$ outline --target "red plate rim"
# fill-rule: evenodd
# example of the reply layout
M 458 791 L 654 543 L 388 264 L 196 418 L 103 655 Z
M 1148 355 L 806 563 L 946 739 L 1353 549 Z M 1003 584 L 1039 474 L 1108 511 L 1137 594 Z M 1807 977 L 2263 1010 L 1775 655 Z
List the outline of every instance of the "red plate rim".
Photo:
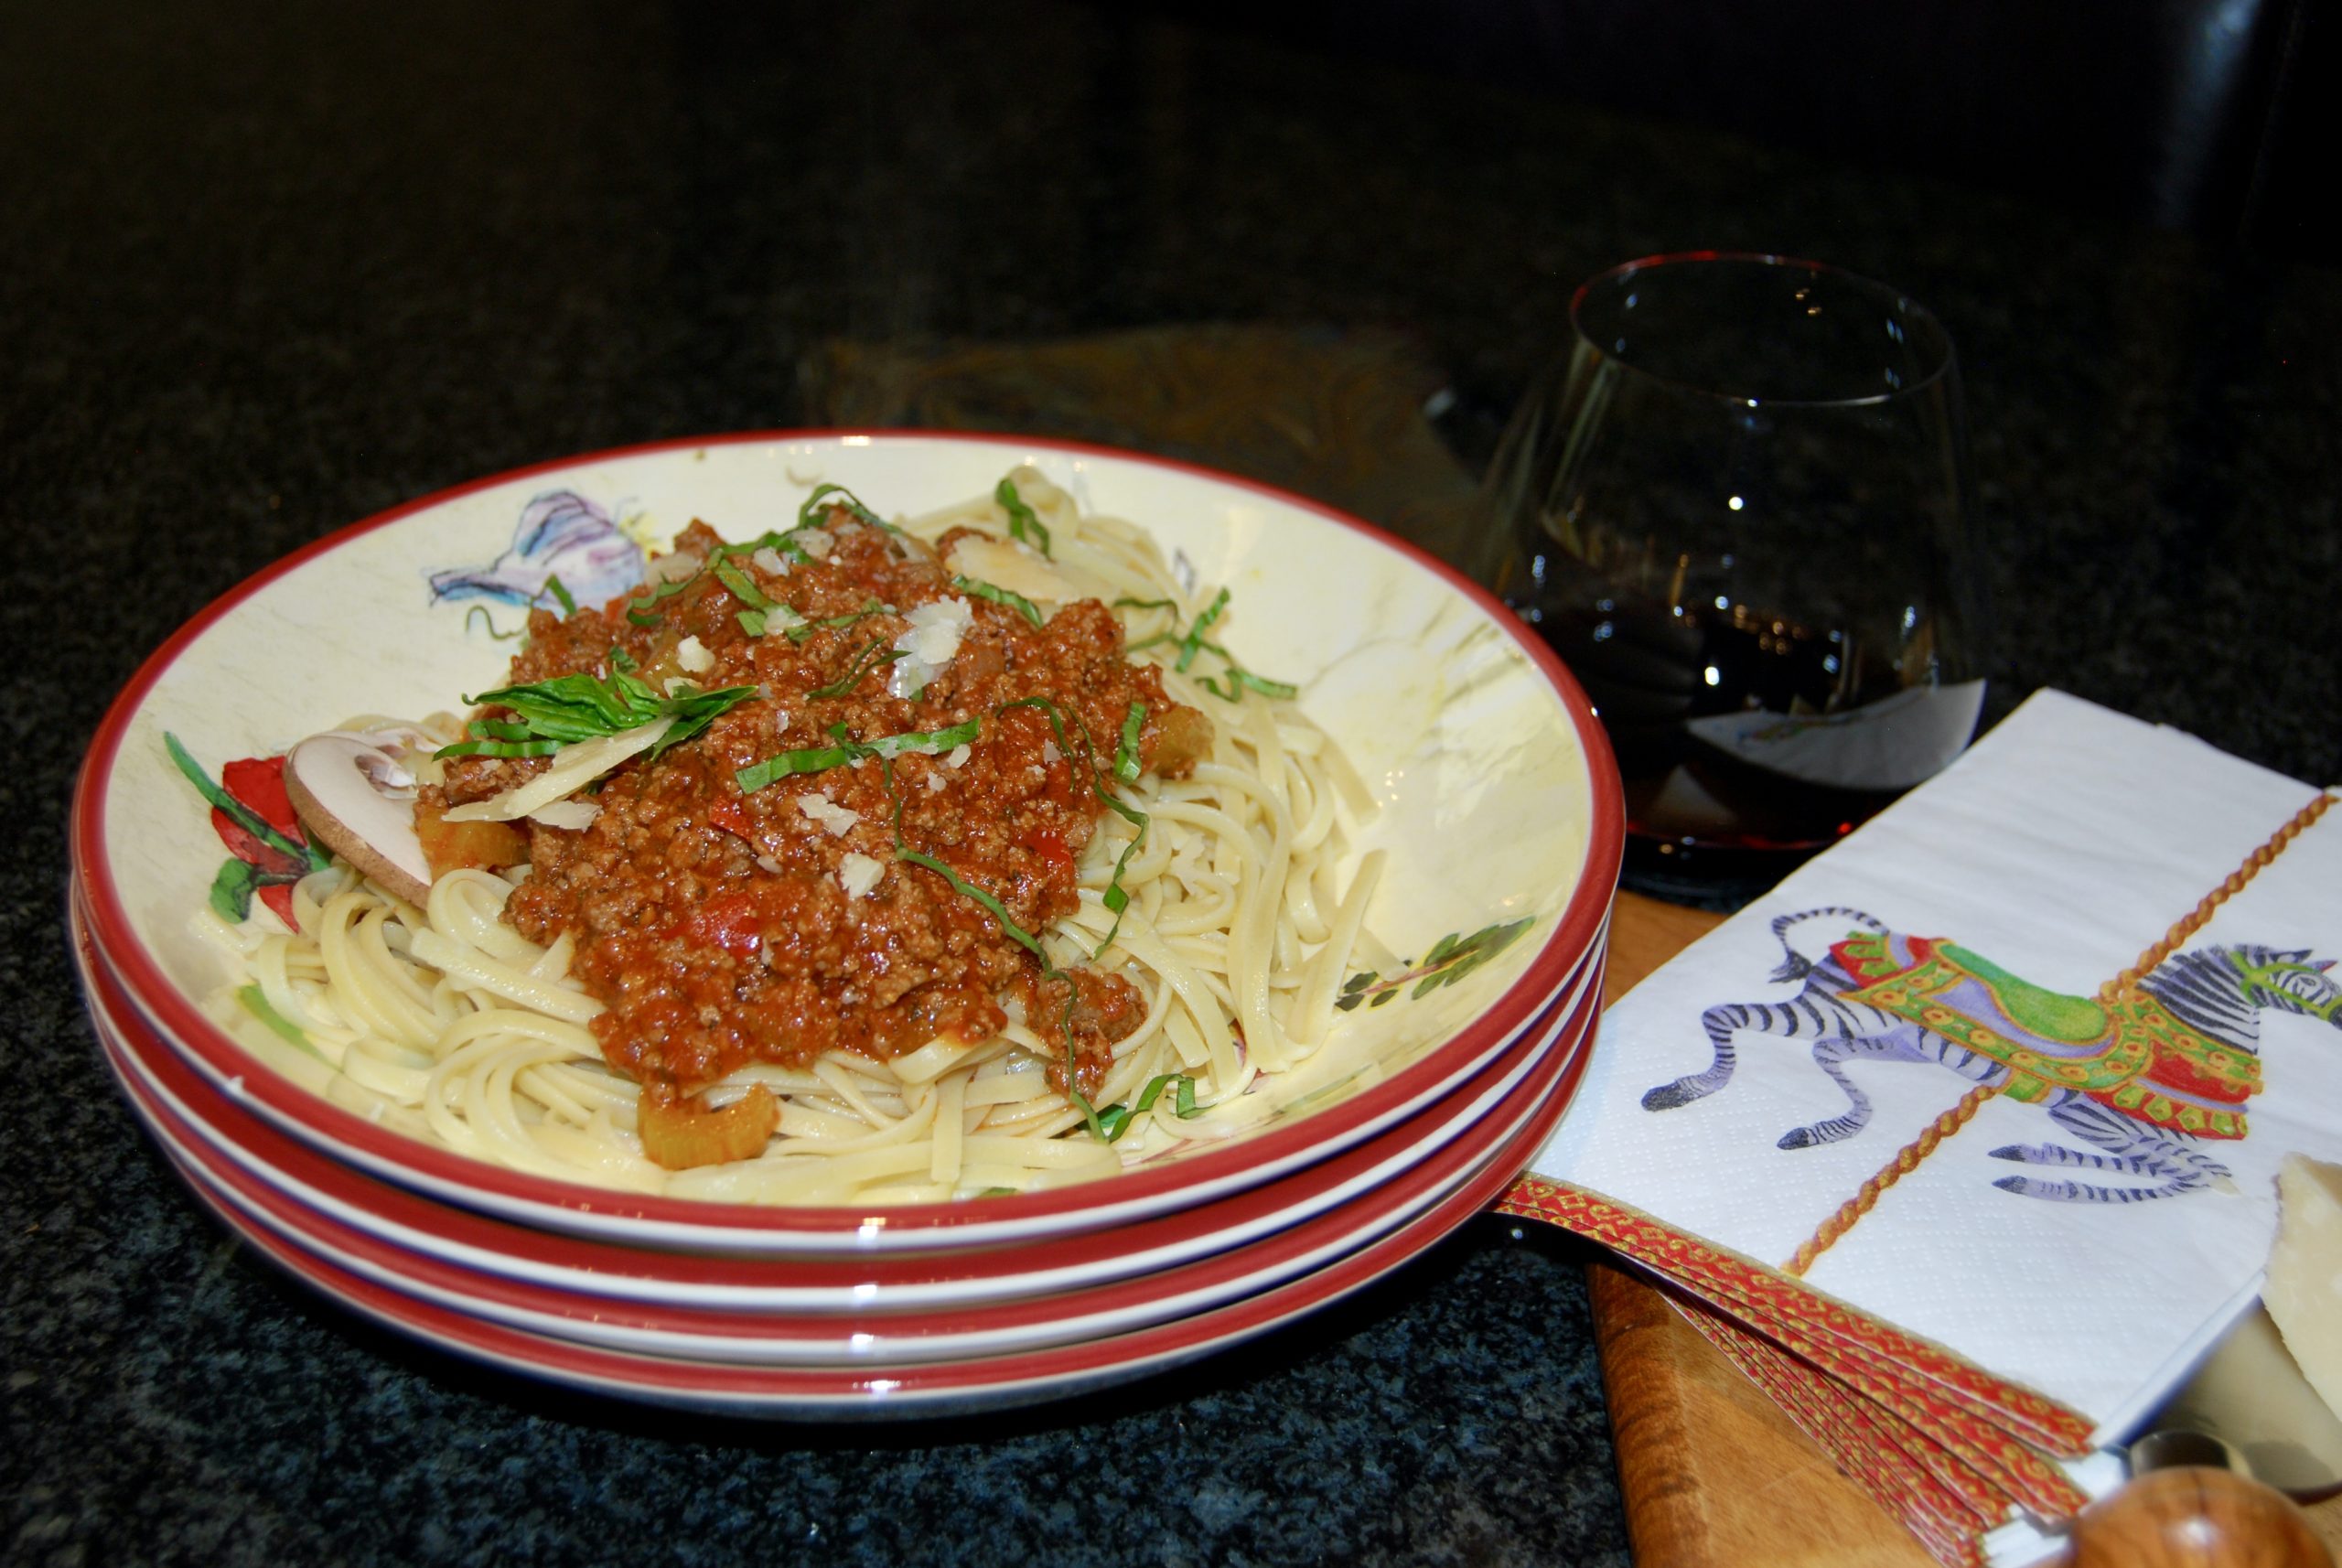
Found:
M 335 1107 L 269 1071 L 233 1043 L 222 1040 L 217 1050 L 199 1049 L 171 1034 L 130 998 L 107 956 L 86 940 L 85 908 L 76 894 L 69 918 L 90 957 L 82 976 L 87 985 L 97 972 L 118 1020 L 135 1018 L 140 1038 L 194 1074 L 205 1100 L 231 1106 L 239 1115 L 309 1153 L 320 1176 L 338 1171 L 371 1192 L 379 1188 L 408 1192 L 440 1210 L 466 1210 L 543 1233 L 642 1252 L 679 1255 L 731 1252 L 801 1260 L 823 1256 L 846 1259 L 975 1252 L 1058 1243 L 1113 1229 L 1118 1236 L 1193 1208 L 1234 1202 L 1248 1192 L 1305 1178 L 1316 1167 L 1368 1145 L 1386 1147 L 1393 1133 L 1407 1130 L 1561 1017 L 1598 977 L 1606 962 L 1606 935 L 1581 958 L 1559 989 L 1528 1023 L 1451 1068 L 1450 1073 L 1325 1149 L 1291 1155 L 1274 1165 L 1204 1185 L 1185 1202 L 1102 1208 L 1101 1222 L 1025 1230 L 922 1233 L 897 1246 L 876 1245 L 860 1231 L 850 1247 L 830 1233 L 723 1232 L 714 1238 L 691 1236 L 683 1246 L 664 1232 L 642 1237 L 622 1223 L 600 1224 L 564 1211 L 549 1217 L 526 1206 L 483 1199 L 465 1185 L 418 1177 L 405 1165 L 346 1150 L 302 1119 L 311 1106 Z M 289 1107 L 265 1092 L 281 1085 L 292 1095 Z
M 142 1081 L 125 1048 L 108 1035 L 103 1044 L 117 1079 L 182 1171 L 193 1170 L 220 1197 L 292 1244 L 354 1274 L 463 1314 L 554 1337 L 611 1343 L 555 1326 L 574 1319 L 677 1344 L 650 1353 L 711 1356 L 687 1340 L 799 1341 L 819 1351 L 818 1364 L 874 1366 L 898 1359 L 957 1359 L 1032 1347 L 1026 1339 L 990 1351 L 950 1352 L 951 1342 L 1006 1334 L 1043 1322 L 1064 1326 L 1056 1344 L 1101 1336 L 1082 1324 L 1157 1306 L 1155 1322 L 1176 1318 L 1231 1298 L 1251 1279 L 1264 1288 L 1332 1262 L 1430 1208 L 1506 1146 L 1556 1096 L 1566 1109 L 1589 1059 L 1579 1027 L 1579 1048 L 1549 1053 L 1485 1120 L 1502 1128 L 1477 1126 L 1373 1192 L 1372 1212 L 1340 1207 L 1254 1241 L 1145 1276 L 1057 1293 L 930 1310 L 810 1315 L 706 1307 L 586 1295 L 478 1270 L 404 1248 L 304 1205 L 235 1165 Z M 1192 1308 L 1170 1301 L 1217 1291 L 1218 1299 Z M 1590 995 L 1580 1003 L 1576 1023 L 1588 1022 L 1598 1000 Z M 499 1312 L 526 1315 L 545 1324 L 540 1327 L 498 1316 Z M 742 1360 L 737 1350 L 714 1359 Z M 756 1364 L 776 1364 L 768 1351 Z
M 1224 1234 L 1239 1244 L 1345 1205 L 1370 1201 L 1387 1182 L 1364 1179 L 1436 1136 L 1444 1144 L 1463 1140 L 1503 1099 L 1474 1112 L 1472 1091 L 1533 1070 L 1538 1056 L 1584 1056 L 1598 1013 L 1602 968 L 1597 964 L 1573 993 L 1437 1110 L 1429 1124 L 1403 1123 L 1279 1182 L 1261 1184 L 1213 1203 L 1173 1210 L 1105 1233 L 1080 1232 L 1008 1246 L 947 1251 L 865 1252 L 802 1258 L 728 1256 L 646 1249 L 528 1227 L 435 1201 L 326 1157 L 234 1102 L 119 1009 L 124 1000 L 85 939 L 75 946 L 87 997 L 99 1023 L 186 1119 L 199 1122 L 209 1141 L 299 1204 L 367 1229 L 395 1245 L 475 1266 L 587 1295 L 674 1305 L 671 1287 L 731 1294 L 741 1306 L 765 1310 L 794 1305 L 819 1312 L 823 1293 L 850 1298 L 841 1309 L 909 1311 L 943 1304 L 990 1301 L 1031 1275 L 1097 1268 L 1101 1256 L 1114 1258 L 1116 1277 L 1150 1272 L 1145 1254 L 1195 1252 Z M 1281 1216 L 1331 1189 L 1361 1184 L 1359 1190 L 1289 1222 Z M 890 1308 L 884 1297 L 890 1293 L 919 1298 Z M 556 1286 L 542 1276 L 553 1272 L 577 1278 Z M 523 1264 L 518 1275 L 497 1264 Z
M 171 983 L 136 938 L 116 888 L 102 832 L 102 801 L 132 719 L 159 678 L 193 640 L 272 581 L 356 538 L 475 492 L 585 465 L 718 446 L 856 440 L 874 445 L 981 444 L 1137 465 L 1199 478 L 1260 496 L 1367 536 L 1461 594 L 1508 636 L 1561 698 L 1585 758 L 1593 788 L 1587 849 L 1580 883 L 1527 967 L 1504 994 L 1452 1036 L 1386 1079 L 1324 1110 L 1208 1151 L 1079 1187 L 939 1204 L 821 1208 L 743 1205 L 625 1194 L 503 1169 L 378 1127 L 262 1068 L 247 1087 L 255 1098 L 357 1150 L 424 1176 L 562 1215 L 656 1227 L 737 1243 L 753 1233 L 825 1236 L 839 1243 L 946 1246 L 983 1244 L 975 1230 L 1017 1237 L 1050 1220 L 1106 1224 L 1135 1205 L 1244 1176 L 1319 1146 L 1437 1082 L 1452 1059 L 1502 1040 L 1540 1008 L 1597 937 L 1607 914 L 1623 846 L 1623 810 L 1609 746 L 1584 693 L 1555 655 L 1484 589 L 1419 548 L 1347 514 L 1291 492 L 1197 465 L 1079 442 L 1002 435 L 844 429 L 748 432 L 659 441 L 563 457 L 474 479 L 396 506 L 335 532 L 263 568 L 199 612 L 141 665 L 104 714 L 75 783 L 70 837 L 75 883 L 83 892 L 95 942 L 137 1004 L 169 1038 L 210 1056 L 228 1052 L 258 1068 Z M 1112 1204 L 1092 1188 L 1113 1186 Z
M 1557 1125 L 1563 1106 L 1549 1104 L 1475 1176 L 1428 1211 L 1337 1262 L 1252 1296 L 1171 1322 L 1073 1344 L 957 1361 L 886 1367 L 814 1369 L 744 1366 L 643 1354 L 575 1343 L 488 1322 L 404 1295 L 303 1251 L 249 1221 L 192 1174 L 182 1172 L 203 1202 L 250 1244 L 297 1278 L 349 1309 L 442 1350 L 534 1377 L 606 1395 L 773 1417 L 834 1418 L 842 1414 L 940 1413 L 961 1403 L 992 1405 L 1070 1396 L 1106 1383 L 1132 1379 L 1230 1347 L 1338 1300 L 1422 1253 L 1477 1213 L 1516 1178 Z

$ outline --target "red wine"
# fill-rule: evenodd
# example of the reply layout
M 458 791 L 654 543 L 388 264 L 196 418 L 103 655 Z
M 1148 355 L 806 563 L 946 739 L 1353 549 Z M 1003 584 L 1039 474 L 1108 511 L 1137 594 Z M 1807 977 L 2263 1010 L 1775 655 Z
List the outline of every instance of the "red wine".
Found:
M 1586 690 L 1615 747 L 1624 782 L 1629 833 L 1627 882 L 1675 897 L 1746 897 L 1768 886 L 1799 862 L 1844 836 L 1909 787 L 1936 772 L 1967 744 L 1982 701 L 1982 682 L 1937 686 L 1923 650 L 1898 665 L 1844 631 L 1819 630 L 1739 607 L 1702 609 L 1623 596 L 1560 607 L 1516 607 L 1558 652 Z

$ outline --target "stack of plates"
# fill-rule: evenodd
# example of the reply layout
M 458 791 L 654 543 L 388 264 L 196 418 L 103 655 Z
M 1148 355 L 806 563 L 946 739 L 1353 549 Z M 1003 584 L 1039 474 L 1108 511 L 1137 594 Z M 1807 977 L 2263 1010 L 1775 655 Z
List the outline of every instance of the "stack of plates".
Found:
M 1591 713 L 1555 660 L 1486 596 L 1420 554 L 1309 502 L 1192 468 L 1063 444 L 897 435 L 753 436 L 636 449 L 510 474 L 413 504 L 336 534 L 239 587 L 172 638 L 123 693 L 95 740 L 74 804 L 72 925 L 88 1004 L 112 1071 L 156 1142 L 220 1219 L 295 1275 L 357 1311 L 451 1350 L 586 1389 L 698 1408 L 800 1417 L 961 1410 L 1058 1396 L 1160 1369 L 1257 1334 L 1335 1299 L 1414 1256 L 1493 1199 L 1546 1139 L 1573 1095 L 1592 1039 L 1622 826 L 1614 774 Z M 270 755 L 357 712 L 419 712 L 493 683 L 505 658 L 445 595 L 452 568 L 491 568 L 548 538 L 547 513 L 632 518 L 666 533 L 699 515 L 734 537 L 764 530 L 821 480 L 845 484 L 884 511 L 915 513 L 980 493 L 1021 462 L 1033 462 L 1093 510 L 1138 521 L 1202 581 L 1233 585 L 1244 617 L 1231 637 L 1247 666 L 1297 681 L 1305 709 L 1341 744 L 1380 807 L 1355 845 L 1390 853 L 1368 924 L 1394 952 L 1428 952 L 1443 936 L 1527 918 L 1526 935 L 1456 983 L 1344 1014 L 1330 1042 L 1350 1065 L 1318 1091 L 1243 1133 L 1079 1186 L 934 1205 L 763 1208 L 620 1194 L 489 1166 L 366 1120 L 276 1072 L 208 1020 L 201 1000 L 222 978 L 212 952 L 190 932 L 224 853 L 163 736 L 209 762 Z

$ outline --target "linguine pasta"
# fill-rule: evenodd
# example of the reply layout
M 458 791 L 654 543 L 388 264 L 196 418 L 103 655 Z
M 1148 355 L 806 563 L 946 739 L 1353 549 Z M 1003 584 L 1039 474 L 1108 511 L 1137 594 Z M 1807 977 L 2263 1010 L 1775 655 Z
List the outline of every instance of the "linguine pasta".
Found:
M 778 1124 L 752 1157 L 669 1170 L 644 1155 L 639 1081 L 611 1066 L 593 1025 L 605 1008 L 573 974 L 574 933 L 540 946 L 512 928 L 505 908 L 529 870 L 447 870 L 417 908 L 339 862 L 296 885 L 294 932 L 263 915 L 232 929 L 209 911 L 197 923 L 232 959 L 234 978 L 212 998 L 213 1016 L 257 1054 L 352 1111 L 440 1146 L 521 1172 L 618 1188 L 713 1200 L 801 1205 L 940 1200 L 1083 1182 L 1258 1122 L 1278 1098 L 1252 1091 L 1308 1061 L 1327 1039 L 1353 951 L 1380 952 L 1363 925 L 1380 856 L 1347 863 L 1345 829 L 1369 804 L 1332 743 L 1300 714 L 1286 689 L 1242 669 L 1219 646 L 1227 596 L 1184 589 L 1150 539 L 1130 522 L 1080 514 L 1071 499 L 1031 470 L 1018 470 L 996 495 L 901 523 L 903 532 L 929 545 L 956 532 L 962 553 L 1013 599 L 1117 601 L 1132 659 L 1155 667 L 1167 698 L 1209 714 L 1210 745 L 1180 777 L 1121 778 L 1078 866 L 1078 908 L 1033 935 L 1047 969 L 1116 975 L 1136 992 L 1135 1025 L 1115 1040 L 1085 1094 L 1060 1047 L 1011 1004 L 998 1031 L 971 1042 L 949 1032 L 886 1057 L 833 1048 L 801 1062 L 748 1060 L 705 1090 L 704 1106 L 717 1112 L 761 1091 L 778 1100 Z M 1047 556 L 1012 539 L 1019 509 L 1047 533 Z M 945 777 L 932 757 L 912 778 Z M 928 875 L 898 864 L 885 875 Z

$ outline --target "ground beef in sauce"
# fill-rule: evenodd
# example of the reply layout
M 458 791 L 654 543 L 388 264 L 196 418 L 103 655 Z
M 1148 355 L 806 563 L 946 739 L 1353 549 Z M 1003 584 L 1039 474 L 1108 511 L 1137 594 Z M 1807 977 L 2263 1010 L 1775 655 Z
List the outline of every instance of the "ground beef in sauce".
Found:
M 855 521 L 841 509 L 812 543 L 825 558 L 776 574 L 744 553 L 725 558 L 764 596 L 817 624 L 803 639 L 747 634 L 736 614 L 747 607 L 708 570 L 655 606 L 656 625 L 636 624 L 623 599 L 564 618 L 536 610 L 510 684 L 583 671 L 604 676 L 620 649 L 656 690 L 678 675 L 704 689 L 754 684 L 761 694 L 725 713 L 700 736 L 605 779 L 595 822 L 576 832 L 530 824 L 532 873 L 508 905 L 514 927 L 538 942 L 575 934 L 574 974 L 608 1008 L 594 1024 L 608 1060 L 663 1096 L 688 1093 L 753 1060 L 799 1065 L 833 1047 L 886 1058 L 945 1034 L 977 1039 L 997 1030 L 1013 998 L 1037 1031 L 1063 1049 L 1069 994 L 987 910 L 933 871 L 895 859 L 897 810 L 901 841 L 998 899 L 1020 929 L 1035 932 L 1077 908 L 1076 866 L 1104 811 L 1043 709 L 1008 705 L 1036 696 L 1055 703 L 1075 752 L 1087 732 L 1107 770 L 1131 704 L 1144 703 L 1140 763 L 1177 774 L 1192 767 L 1209 721 L 1166 700 L 1157 672 L 1126 659 L 1119 618 L 1094 599 L 1060 607 L 1037 628 L 1016 609 L 955 588 L 929 548 Z M 832 745 L 833 725 L 857 742 L 948 728 L 975 718 L 983 727 L 958 767 L 944 756 L 900 755 L 887 770 L 876 758 L 794 776 L 744 794 L 734 775 L 780 752 Z M 1090 1088 L 1144 1012 L 1137 990 L 1117 976 L 1076 968 L 1069 1015 L 1080 1082 Z M 909 628 L 908 611 L 943 599 L 962 599 L 971 613 L 955 655 L 912 697 L 889 693 L 889 664 L 870 662 Z M 455 761 L 432 807 L 487 798 L 543 768 L 540 760 Z M 697 521 L 677 541 L 677 551 L 706 559 L 721 541 Z M 857 897 L 842 877 L 862 856 L 878 866 L 876 884 Z M 712 668 L 684 670 L 688 637 L 713 657 Z M 865 671 L 839 695 L 812 696 L 860 666 Z

